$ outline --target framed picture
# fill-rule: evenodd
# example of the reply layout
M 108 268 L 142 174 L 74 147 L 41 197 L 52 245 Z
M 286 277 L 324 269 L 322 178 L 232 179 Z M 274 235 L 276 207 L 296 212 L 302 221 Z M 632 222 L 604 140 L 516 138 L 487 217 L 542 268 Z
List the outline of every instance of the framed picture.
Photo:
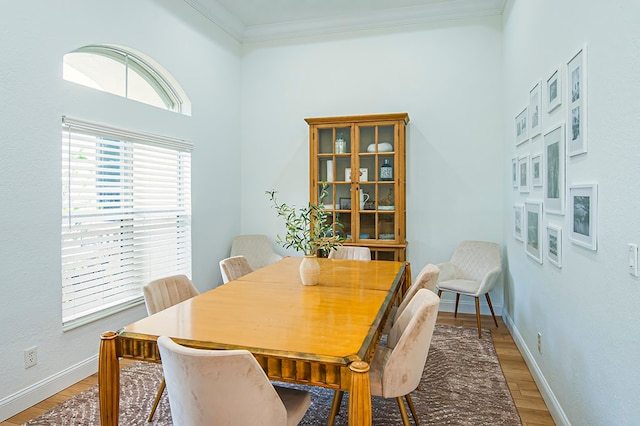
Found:
M 544 207 L 546 212 L 557 214 L 564 214 L 565 194 L 565 158 L 564 125 L 561 124 L 544 135 Z
M 560 268 L 562 267 L 562 232 L 561 228 L 553 225 L 547 225 L 546 240 L 546 247 L 547 259 L 553 264 Z
M 519 191 L 522 193 L 528 193 L 530 189 L 529 188 L 529 155 L 525 155 L 518 158 L 518 165 Z
M 586 54 L 586 46 L 585 46 L 571 58 L 567 64 L 567 117 L 566 121 L 567 125 L 567 148 L 569 157 L 587 152 L 587 85 Z
M 569 187 L 569 201 L 570 223 L 569 238 L 576 244 L 592 250 L 597 250 L 597 184 L 584 184 L 580 185 L 574 185 Z
M 543 184 L 542 156 L 542 153 L 538 153 L 531 156 L 531 185 L 535 187 L 541 187 Z
M 519 145 L 525 142 L 528 138 L 528 129 L 527 125 L 528 115 L 528 109 L 526 108 L 515 117 L 516 132 L 516 145 Z
M 551 73 L 549 77 L 546 82 L 546 90 L 547 112 L 549 113 L 554 110 L 561 105 L 562 101 L 561 69 L 560 67 Z
M 524 210 L 524 205 L 520 204 L 516 204 L 513 209 L 513 230 L 514 236 L 518 241 L 523 241 L 523 236 L 524 216 L 523 218 Z
M 516 157 L 512 158 L 512 165 L 511 170 L 512 184 L 514 188 L 518 188 L 519 187 L 518 178 L 518 159 L 519 158 Z
M 541 232 L 542 224 L 542 203 L 538 201 L 527 201 L 525 204 L 524 214 L 525 220 L 525 249 L 527 254 L 539 263 L 543 264 L 542 255 L 542 236 Z
M 359 171 L 359 176 L 358 181 L 360 182 L 364 182 L 368 181 L 368 168 L 360 168 Z M 351 168 L 345 168 L 345 181 L 351 181 L 352 178 L 351 173 Z
M 342 210 L 350 210 L 351 208 L 351 198 L 347 197 L 343 197 L 345 198 L 339 198 L 339 208 Z
M 530 91 L 530 99 L 528 108 L 529 118 L 529 137 L 532 138 L 540 134 L 541 134 L 542 115 L 541 114 L 542 103 L 541 88 L 541 83 L 539 80 Z

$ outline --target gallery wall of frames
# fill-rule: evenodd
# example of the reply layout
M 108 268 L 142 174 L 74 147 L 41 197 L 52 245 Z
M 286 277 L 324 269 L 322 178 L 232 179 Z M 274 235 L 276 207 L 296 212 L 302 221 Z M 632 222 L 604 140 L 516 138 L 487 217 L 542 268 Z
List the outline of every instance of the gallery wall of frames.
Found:
M 545 258 L 557 268 L 562 268 L 562 252 L 563 236 L 565 232 L 569 242 L 593 251 L 597 250 L 597 207 L 598 187 L 596 182 L 586 182 L 567 186 L 567 174 L 574 159 L 588 154 L 587 140 L 588 121 L 587 106 L 588 85 L 587 76 L 587 44 L 572 53 L 568 59 L 547 75 L 533 83 L 528 95 L 528 105 L 515 115 L 515 153 L 511 165 L 512 187 L 517 194 L 513 210 L 513 234 L 516 240 L 523 242 L 526 254 L 541 265 Z

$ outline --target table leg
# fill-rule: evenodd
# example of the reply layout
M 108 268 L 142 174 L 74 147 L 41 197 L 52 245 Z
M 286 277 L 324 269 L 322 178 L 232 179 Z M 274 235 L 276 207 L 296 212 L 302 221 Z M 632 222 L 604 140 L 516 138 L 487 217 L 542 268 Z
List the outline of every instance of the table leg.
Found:
M 371 394 L 369 372 L 369 364 L 363 361 L 356 361 L 350 364 L 351 376 L 349 402 L 348 424 L 351 426 L 370 426 L 372 423 L 372 417 Z
M 101 340 L 99 353 L 98 370 L 100 421 L 101 426 L 118 426 L 119 412 L 120 374 L 118 358 L 116 350 L 116 340 L 117 334 L 113 332 L 106 332 L 101 335 Z

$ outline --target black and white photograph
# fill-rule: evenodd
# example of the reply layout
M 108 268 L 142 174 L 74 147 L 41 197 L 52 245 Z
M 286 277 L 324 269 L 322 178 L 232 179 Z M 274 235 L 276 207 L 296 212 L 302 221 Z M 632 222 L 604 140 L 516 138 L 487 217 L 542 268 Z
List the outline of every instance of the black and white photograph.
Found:
M 564 214 L 565 184 L 565 160 L 564 125 L 562 123 L 544 135 L 544 148 L 543 173 L 544 185 L 543 189 L 544 195 L 544 208 L 547 213 Z
M 554 70 L 546 82 L 546 92 L 547 96 L 546 98 L 547 110 L 548 114 L 562 104 L 562 99 L 561 69 L 557 68 L 559 69 Z
M 514 188 L 518 188 L 518 161 L 517 157 L 513 157 L 512 160 L 511 177 L 512 175 L 512 184 Z
M 528 138 L 528 128 L 527 124 L 528 116 L 528 108 L 526 108 L 517 115 L 515 119 L 516 131 L 516 145 L 519 145 L 525 142 Z
M 541 134 L 542 120 L 541 112 L 542 104 L 541 87 L 541 83 L 539 80 L 530 91 L 530 100 L 528 108 L 529 116 L 529 137 L 532 138 L 540 134 Z
M 559 268 L 563 267 L 562 266 L 562 232 L 561 228 L 553 225 L 547 225 L 546 242 L 546 251 L 548 260 L 553 264 Z
M 574 185 L 569 187 L 569 208 L 570 212 L 569 231 L 569 238 L 576 244 L 592 250 L 597 250 L 597 184 L 583 184 L 581 185 Z
M 543 184 L 542 156 L 542 153 L 538 153 L 531 156 L 531 185 L 534 187 L 541 187 Z
M 568 155 L 571 156 L 582 154 L 587 152 L 587 85 L 586 62 L 586 45 L 572 57 L 567 64 L 567 89 L 568 93 L 567 112 L 567 135 Z
M 519 157 L 518 162 L 519 189 L 519 192 L 524 193 L 528 193 L 530 190 L 529 175 L 530 177 L 529 166 L 529 155 L 526 155 Z
M 525 235 L 525 250 L 527 254 L 539 263 L 543 264 L 542 249 L 542 236 L 541 232 L 542 222 L 542 203 L 537 201 L 527 201 L 525 204 L 525 227 L 524 231 Z
M 520 241 L 523 241 L 523 233 L 524 217 L 523 219 L 524 205 L 522 204 L 515 204 L 513 212 L 514 212 L 513 217 L 513 233 L 515 238 Z

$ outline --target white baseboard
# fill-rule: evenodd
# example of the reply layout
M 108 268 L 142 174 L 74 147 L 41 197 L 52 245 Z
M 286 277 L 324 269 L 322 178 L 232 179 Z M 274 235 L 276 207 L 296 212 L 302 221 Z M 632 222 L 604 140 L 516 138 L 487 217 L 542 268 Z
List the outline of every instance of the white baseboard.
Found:
M 503 312 L 502 316 L 505 324 L 509 330 L 533 377 L 552 417 L 557 425 L 564 426 L 571 426 L 570 422 L 556 397 L 530 351 L 524 342 L 524 340 L 507 312 Z
M 98 354 L 69 367 L 26 388 L 19 391 L 0 400 L 0 422 L 9 418 L 74 384 L 93 374 L 97 371 L 98 361 Z

